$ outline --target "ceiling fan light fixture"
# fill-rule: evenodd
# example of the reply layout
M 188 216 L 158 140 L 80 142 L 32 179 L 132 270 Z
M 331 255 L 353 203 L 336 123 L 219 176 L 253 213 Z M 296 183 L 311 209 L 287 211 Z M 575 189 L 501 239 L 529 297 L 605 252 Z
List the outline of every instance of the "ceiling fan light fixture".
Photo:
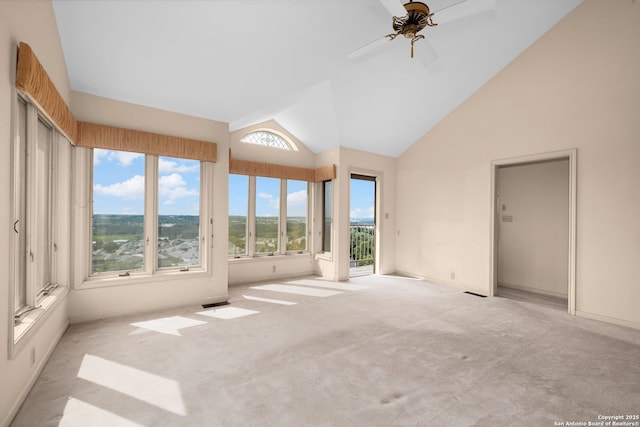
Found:
M 427 26 L 436 26 L 432 19 L 433 15 L 430 11 L 429 7 L 424 3 L 411 1 L 403 5 L 407 13 L 403 17 L 392 16 L 392 26 L 395 33 L 387 35 L 389 39 L 393 40 L 399 35 L 411 40 L 411 56 L 413 59 L 413 45 L 416 41 L 424 38 L 424 36 L 417 34 Z

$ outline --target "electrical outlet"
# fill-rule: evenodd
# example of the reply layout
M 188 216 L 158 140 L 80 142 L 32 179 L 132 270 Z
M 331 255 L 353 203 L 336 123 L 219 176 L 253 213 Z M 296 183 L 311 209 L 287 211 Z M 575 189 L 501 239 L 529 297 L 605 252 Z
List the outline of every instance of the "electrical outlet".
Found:
M 30 363 L 30 367 L 34 366 L 35 362 L 35 347 L 32 347 L 30 351 L 30 357 L 29 361 Z
M 455 280 L 455 272 L 451 272 L 450 274 L 450 278 L 453 280 Z
M 274 264 L 272 267 L 272 273 L 275 273 L 276 271 L 276 267 Z

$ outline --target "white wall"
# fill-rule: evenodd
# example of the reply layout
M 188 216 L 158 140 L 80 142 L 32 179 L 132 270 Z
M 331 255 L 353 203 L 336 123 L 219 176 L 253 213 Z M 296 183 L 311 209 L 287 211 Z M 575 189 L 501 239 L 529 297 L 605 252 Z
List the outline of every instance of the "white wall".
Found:
M 72 92 L 71 109 L 78 120 L 138 130 L 213 142 L 217 143 L 218 159 L 214 166 L 213 191 L 214 198 L 213 205 L 214 234 L 213 265 L 208 275 L 193 277 L 180 276 L 170 280 L 159 280 L 155 278 L 144 283 L 129 284 L 120 286 L 88 287 L 82 284 L 83 277 L 76 272 L 74 287 L 70 295 L 70 320 L 74 322 L 127 313 L 146 311 L 178 305 L 210 303 L 225 300 L 227 296 L 227 286 L 228 268 L 227 262 L 228 216 L 227 198 L 228 178 L 228 157 L 229 139 L 228 124 L 183 115 L 80 93 Z M 75 240 L 86 238 L 81 230 L 74 229 Z M 86 213 L 86 208 L 81 207 L 77 202 L 75 208 L 81 215 Z
M 514 288 L 567 298 L 568 292 L 568 250 L 569 228 L 569 160 L 565 159 L 530 164 L 501 167 L 498 172 L 499 204 L 498 280 L 498 284 Z
M 63 301 L 54 311 L 21 352 L 9 361 L 9 329 L 12 324 L 13 313 L 8 300 L 9 286 L 12 282 L 9 269 L 10 233 L 12 224 L 10 200 L 12 128 L 16 58 L 18 42 L 23 41 L 31 46 L 48 73 L 63 98 L 68 102 L 70 98 L 70 90 L 56 25 L 51 4 L 44 1 L 0 1 L 0 90 L 0 193 L 2 200 L 0 207 L 0 269 L 2 273 L 0 281 L 0 426 L 8 425 L 46 360 L 48 352 L 52 351 L 67 325 L 67 301 Z M 35 349 L 36 360 L 32 367 L 28 361 L 31 348 Z
M 398 160 L 397 204 L 399 237 L 396 243 L 396 264 L 399 271 L 425 277 L 488 294 L 491 288 L 489 269 L 491 232 L 490 161 L 495 160 L 577 148 L 577 247 L 576 314 L 638 327 L 640 323 L 638 278 L 640 274 L 640 193 L 637 187 L 640 180 L 640 121 L 637 116 L 640 108 L 640 57 L 637 53 L 640 36 L 640 5 L 626 0 L 586 0 L 401 156 Z M 616 24 L 606 26 L 606 31 L 593 31 L 605 22 Z M 456 272 L 456 280 L 450 280 L 452 270 Z
M 313 274 L 313 258 L 312 254 L 273 256 L 265 256 L 248 259 L 229 260 L 229 285 L 243 284 L 292 277 L 309 275 Z

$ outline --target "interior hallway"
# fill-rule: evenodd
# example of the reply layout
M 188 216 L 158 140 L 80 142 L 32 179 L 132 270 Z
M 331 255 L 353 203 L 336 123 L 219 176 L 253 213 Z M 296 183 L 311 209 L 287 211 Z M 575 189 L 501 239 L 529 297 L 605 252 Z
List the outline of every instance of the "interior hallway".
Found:
M 230 287 L 230 305 L 206 309 L 195 306 L 74 325 L 68 329 L 14 421 L 13 426 L 90 426 L 176 426 L 435 425 L 459 426 L 532 425 L 553 425 L 554 421 L 596 421 L 599 414 L 637 414 L 640 407 L 640 331 L 570 316 L 560 310 L 504 298 L 480 298 L 453 288 L 409 278 L 373 275 L 336 283 L 313 277 Z

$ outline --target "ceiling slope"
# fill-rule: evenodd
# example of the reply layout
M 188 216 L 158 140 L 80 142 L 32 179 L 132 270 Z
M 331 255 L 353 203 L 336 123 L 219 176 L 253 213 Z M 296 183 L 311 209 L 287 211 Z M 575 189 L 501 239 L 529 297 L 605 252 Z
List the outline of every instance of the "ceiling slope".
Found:
M 497 0 L 496 9 L 423 30 L 437 56 L 436 62 L 411 59 L 409 41 L 399 38 L 356 60 L 348 60 L 348 53 L 392 31 L 389 12 L 381 2 L 373 0 L 182 0 L 74 1 L 52 0 L 72 89 L 104 97 L 230 123 L 231 131 L 273 118 L 316 153 L 339 145 L 394 157 L 399 155 L 576 6 L 581 0 Z M 459 0 L 435 0 L 428 5 L 436 11 L 448 6 Z M 416 57 L 421 52 L 417 41 Z

